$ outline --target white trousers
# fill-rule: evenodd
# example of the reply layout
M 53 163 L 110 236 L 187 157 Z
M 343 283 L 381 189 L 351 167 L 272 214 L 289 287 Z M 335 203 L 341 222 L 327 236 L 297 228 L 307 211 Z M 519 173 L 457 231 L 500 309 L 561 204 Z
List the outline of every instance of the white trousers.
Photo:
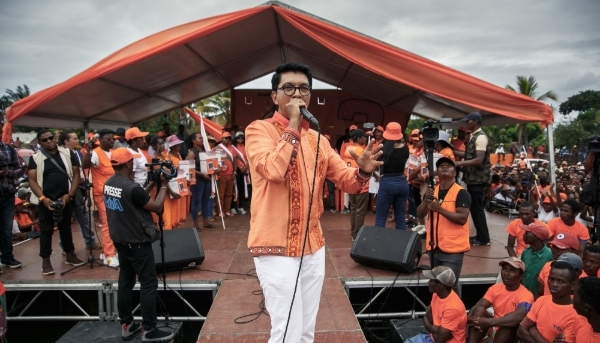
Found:
M 301 257 L 269 256 L 254 257 L 256 270 L 265 298 L 265 303 L 271 319 L 271 330 L 269 343 L 282 343 L 290 308 Z M 325 246 L 314 254 L 304 256 L 296 293 L 285 339 L 285 343 L 308 343 L 314 341 L 314 333 L 321 292 L 325 271 Z

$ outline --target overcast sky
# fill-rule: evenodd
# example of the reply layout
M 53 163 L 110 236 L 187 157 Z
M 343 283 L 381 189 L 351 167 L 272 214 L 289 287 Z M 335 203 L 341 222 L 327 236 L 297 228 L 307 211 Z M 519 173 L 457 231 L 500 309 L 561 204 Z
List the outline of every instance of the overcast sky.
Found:
M 588 89 L 600 90 L 600 0 L 559 1 L 555 0 L 454 1 L 346 0 L 286 0 L 287 4 L 477 77 L 502 87 L 508 84 L 514 85 L 517 75 L 536 76 L 542 91 L 553 90 L 559 95 L 559 103 L 580 91 Z M 128 1 L 94 0 L 60 1 L 0 0 L 0 90 L 26 84 L 35 92 L 60 82 L 82 71 L 111 53 L 146 36 L 177 25 L 203 18 L 256 6 L 265 1 L 221 0 L 160 0 Z M 269 87 L 268 82 L 258 80 L 252 83 L 252 87 Z

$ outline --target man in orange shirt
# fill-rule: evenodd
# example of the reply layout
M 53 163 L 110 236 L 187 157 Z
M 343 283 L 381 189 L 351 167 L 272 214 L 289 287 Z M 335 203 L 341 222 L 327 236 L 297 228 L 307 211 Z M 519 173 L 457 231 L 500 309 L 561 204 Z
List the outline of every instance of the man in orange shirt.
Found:
M 536 300 L 526 317 L 520 324 L 517 334 L 521 341 L 529 343 L 547 342 L 551 342 L 560 334 L 565 337 L 566 342 L 574 342 L 575 336 L 574 327 L 577 315 L 572 305 L 571 294 L 576 288 L 578 276 L 576 271 L 569 263 L 562 261 L 555 261 L 552 266 L 548 282 L 552 291 L 550 296 L 543 296 Z
M 526 269 L 525 264 L 518 257 L 510 257 L 498 263 L 502 268 L 501 272 L 502 284 L 496 284 L 491 286 L 482 298 L 471 310 L 468 317 L 469 331 L 469 343 L 478 343 L 488 332 L 489 328 L 496 327 L 493 336 L 495 342 L 512 342 L 516 337 L 516 332 L 520 322 L 524 319 L 531 307 L 534 301 L 534 297 L 532 293 L 525 288 L 521 283 Z M 492 318 L 487 309 L 493 306 L 494 314 Z
M 579 248 L 577 253 L 581 256 L 587 244 L 587 242 L 590 238 L 589 231 L 586 226 L 585 226 L 576 220 L 577 215 L 580 211 L 580 206 L 578 202 L 574 200 L 565 200 L 560 208 L 560 216 L 549 221 L 548 226 L 550 230 L 550 235 L 553 236 L 559 232 L 568 232 L 574 234 L 579 240 Z
M 352 138 L 351 140 L 351 135 L 353 131 L 358 129 L 359 128 L 355 125 L 351 125 L 348 130 L 348 135 L 346 136 L 350 139 L 343 141 L 340 147 L 339 155 L 343 158 L 346 156 L 346 150 L 348 147 L 353 145 Z
M 520 204 L 519 211 L 519 219 L 511 221 L 505 230 L 508 234 L 507 249 L 509 256 L 514 257 L 520 257 L 523 251 L 527 245 L 524 241 L 523 237 L 526 231 L 520 228 L 520 224 L 529 225 L 534 222 L 547 227 L 547 225 L 535 219 L 535 214 L 534 205 L 530 202 L 525 201 Z M 515 248 L 515 242 L 516 244 L 516 251 Z
M 82 167 L 85 169 L 90 168 L 92 177 L 92 187 L 94 203 L 98 211 L 101 226 L 102 248 L 103 252 L 101 256 L 102 262 L 113 267 L 119 267 L 119 262 L 117 253 L 111 238 L 110 238 L 103 192 L 104 182 L 114 174 L 114 170 L 110 161 L 111 154 L 114 142 L 114 131 L 107 129 L 103 129 L 98 132 L 98 138 L 94 138 L 89 142 L 91 143 L 84 152 L 84 156 L 82 162 Z M 92 148 L 99 139 L 99 147 L 92 150 Z
M 451 140 L 451 144 L 454 146 L 454 150 L 460 151 L 464 152 L 465 148 L 465 143 L 467 140 L 465 135 L 467 130 L 466 127 L 462 126 L 458 129 L 458 133 L 457 138 L 455 138 Z M 458 161 L 461 158 L 457 158 Z
M 235 179 L 235 169 L 238 164 L 238 156 L 236 151 L 231 142 L 231 134 L 223 130 L 221 142 L 216 148 L 224 153 L 225 168 L 219 172 L 218 189 L 219 196 L 221 203 L 220 216 L 225 216 L 229 217 L 233 216 L 230 210 L 234 193 Z
M 573 299 L 573 306 L 578 315 L 575 326 L 576 337 L 574 343 L 600 343 L 600 280 L 596 277 L 587 277 L 579 279 L 578 286 Z M 555 342 L 565 342 L 565 337 L 562 335 L 553 341 Z
M 357 194 L 349 194 L 349 203 L 351 227 L 351 237 L 353 242 L 361 227 L 364 225 L 364 219 L 368 209 L 369 195 L 369 186 L 367 183 Z M 357 129 L 351 133 L 352 146 L 346 148 L 346 157 L 345 161 L 351 163 L 352 167 L 359 168 L 351 154 L 353 151 L 356 156 L 360 156 L 366 144 L 367 137 L 363 130 Z
M 449 267 L 439 266 L 429 270 L 423 270 L 423 276 L 429 279 L 428 283 L 429 291 L 433 293 L 431 303 L 427 309 L 423 321 L 425 327 L 430 334 L 419 334 L 404 341 L 408 343 L 433 342 L 460 343 L 464 343 L 466 339 L 467 316 L 465 307 L 461 299 L 452 289 L 457 278 Z
M 583 271 L 581 277 L 594 276 L 598 276 L 598 272 L 600 269 L 600 246 L 596 245 L 589 245 L 584 250 L 582 259 L 583 265 Z
M 310 102 L 312 76 L 309 67 L 298 63 L 288 63 L 278 67 L 273 75 L 271 99 L 278 108 L 271 119 L 254 121 L 246 129 L 246 150 L 253 181 L 253 196 L 248 245 L 265 298 L 265 304 L 271 318 L 271 336 L 269 342 L 281 342 L 285 334 L 286 342 L 312 342 L 325 270 L 325 243 L 319 219 L 322 213 L 322 195 L 325 179 L 332 180 L 343 192 L 356 193 L 368 182 L 374 169 L 383 164 L 377 160 L 381 155 L 381 145 L 374 147 L 372 141 L 359 156 L 352 155 L 359 168 L 348 167 L 325 138 L 319 137 L 317 132 L 309 129 L 309 123 L 301 116 L 300 107 L 307 108 Z
M 575 241 L 574 236 L 568 233 L 559 233 L 554 240 L 548 243 L 552 245 L 552 254 L 554 260 L 546 263 L 542 268 L 538 276 L 538 280 L 539 284 L 538 289 L 538 296 L 549 295 L 551 294 L 550 288 L 548 282 L 552 262 L 560 260 L 567 262 L 577 270 L 578 276 L 582 273 L 583 267 L 582 259 L 573 252 L 577 250 L 572 246 L 575 246 Z

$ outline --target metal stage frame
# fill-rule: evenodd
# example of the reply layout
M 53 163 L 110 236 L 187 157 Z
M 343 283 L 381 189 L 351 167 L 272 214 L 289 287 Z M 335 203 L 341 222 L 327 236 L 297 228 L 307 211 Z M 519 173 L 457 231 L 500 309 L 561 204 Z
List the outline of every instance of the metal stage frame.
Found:
M 24 307 L 17 316 L 7 316 L 7 321 L 63 321 L 67 320 L 80 321 L 114 321 L 118 319 L 117 306 L 117 294 L 118 286 L 117 282 L 106 281 L 104 282 L 64 283 L 8 283 L 4 285 L 7 291 L 16 293 L 14 300 L 7 304 L 7 313 L 16 308 Z M 79 310 L 80 315 L 62 315 L 28 316 L 26 312 L 44 292 L 55 292 L 62 295 Z M 208 291 L 212 292 L 212 300 L 216 297 L 220 282 L 213 282 L 191 283 L 167 282 L 167 292 L 175 294 L 192 312 L 189 316 L 174 316 L 170 318 L 175 321 L 205 321 L 206 317 L 200 314 L 182 295 L 183 291 L 189 292 Z M 96 293 L 98 300 L 98 315 L 92 314 L 85 311 L 81 304 L 76 301 L 69 293 L 74 291 L 86 291 Z M 37 292 L 30 301 L 19 302 L 20 292 Z M 140 285 L 137 281 L 133 291 L 139 291 Z M 159 294 L 163 291 L 161 282 L 158 288 Z M 134 315 L 139 309 L 140 303 L 133 310 Z M 135 320 L 142 320 L 141 316 L 135 316 Z
M 360 320 L 386 319 L 393 318 L 414 318 L 424 316 L 427 305 L 423 303 L 409 287 L 427 287 L 427 279 L 422 277 L 418 278 L 413 277 L 407 278 L 405 275 L 402 279 L 386 278 L 385 280 L 379 279 L 341 279 L 347 296 L 350 300 L 350 293 L 352 289 L 371 288 L 382 288 L 363 306 L 355 311 L 356 318 Z M 423 309 L 423 311 L 391 312 L 364 313 L 374 301 L 391 287 L 398 288 L 404 288 Z M 462 295 L 462 285 L 483 285 L 487 284 L 491 285 L 496 283 L 497 276 L 490 276 L 488 277 L 460 277 L 458 284 L 459 291 Z

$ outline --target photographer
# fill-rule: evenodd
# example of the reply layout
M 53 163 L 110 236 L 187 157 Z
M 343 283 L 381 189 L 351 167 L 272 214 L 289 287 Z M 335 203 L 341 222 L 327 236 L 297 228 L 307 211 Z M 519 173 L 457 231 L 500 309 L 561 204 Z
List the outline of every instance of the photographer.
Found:
M 50 257 L 52 250 L 52 237 L 55 224 L 58 227 L 63 249 L 66 253 L 66 264 L 77 266 L 84 263 L 75 256 L 71 228 L 72 205 L 71 200 L 75 197 L 80 181 L 80 164 L 75 154 L 68 149 L 58 146 L 53 133 L 46 129 L 43 129 L 37 133 L 37 138 L 42 148 L 30 158 L 28 169 L 28 179 L 32 192 L 32 202 L 36 203 L 39 198 L 38 210 L 41 235 L 40 240 L 40 257 L 42 257 L 42 275 L 49 275 L 54 274 L 54 270 L 51 264 Z
M 17 190 L 14 180 L 22 176 L 23 172 L 18 162 L 17 154 L 14 148 L 8 144 L 2 142 L 1 138 L 2 134 L 0 129 L 0 252 L 2 253 L 0 266 L 4 267 L 15 268 L 21 267 L 21 263 L 14 258 L 12 240 L 12 229 L 13 219 L 15 212 L 15 194 Z
M 118 252 L 120 268 L 118 286 L 118 301 L 117 305 L 122 327 L 122 339 L 129 340 L 143 325 L 142 341 L 165 341 L 173 338 L 173 334 L 157 329 L 156 304 L 156 295 L 158 286 L 154 256 L 151 243 L 160 238 L 160 232 L 154 222 L 150 212 L 162 213 L 167 187 L 167 181 L 162 173 L 160 177 L 161 185 L 155 200 L 151 200 L 147 192 L 137 183 L 132 180 L 134 164 L 134 155 L 126 148 L 113 149 L 110 160 L 115 172 L 104 184 L 103 193 L 106 205 L 110 236 Z M 142 325 L 133 322 L 132 303 L 132 291 L 136 282 L 136 275 L 140 283 L 140 297 L 141 311 L 143 320 Z

